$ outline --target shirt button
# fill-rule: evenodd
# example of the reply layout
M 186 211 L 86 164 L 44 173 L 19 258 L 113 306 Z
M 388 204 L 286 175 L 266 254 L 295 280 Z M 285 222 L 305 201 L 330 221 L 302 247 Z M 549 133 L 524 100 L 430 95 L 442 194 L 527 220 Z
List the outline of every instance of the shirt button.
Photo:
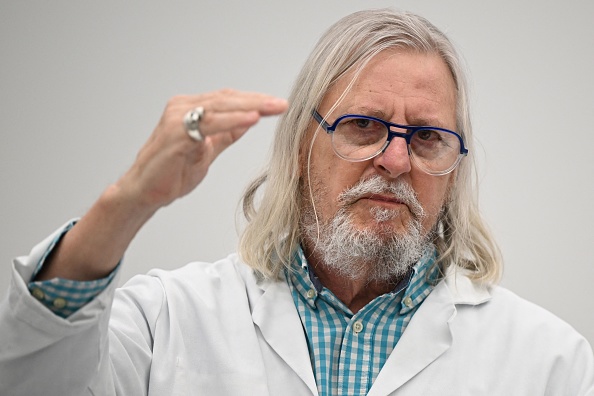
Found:
M 413 307 L 413 303 L 412 299 L 408 296 L 404 298 L 403 302 L 408 308 L 412 308 Z
M 307 297 L 310 299 L 314 298 L 316 294 L 315 290 L 311 289 L 307 291 Z
M 364 327 L 361 321 L 358 321 L 353 324 L 353 329 L 355 333 L 358 333 L 362 331 Z
M 43 300 L 45 296 L 44 292 L 40 289 L 38 288 L 34 288 L 31 292 L 34 297 L 39 300 Z
M 64 298 L 58 297 L 53 302 L 53 306 L 58 309 L 61 309 L 65 307 L 66 305 L 66 301 Z

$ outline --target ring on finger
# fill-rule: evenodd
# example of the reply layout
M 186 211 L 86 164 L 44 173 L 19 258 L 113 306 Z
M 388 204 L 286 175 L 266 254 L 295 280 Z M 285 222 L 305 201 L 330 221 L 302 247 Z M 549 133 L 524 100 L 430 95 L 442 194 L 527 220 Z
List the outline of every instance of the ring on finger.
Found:
M 184 117 L 184 124 L 187 134 L 194 140 L 199 142 L 205 140 L 199 129 L 199 122 L 203 117 L 205 112 L 204 108 L 200 106 L 193 109 L 187 112 Z

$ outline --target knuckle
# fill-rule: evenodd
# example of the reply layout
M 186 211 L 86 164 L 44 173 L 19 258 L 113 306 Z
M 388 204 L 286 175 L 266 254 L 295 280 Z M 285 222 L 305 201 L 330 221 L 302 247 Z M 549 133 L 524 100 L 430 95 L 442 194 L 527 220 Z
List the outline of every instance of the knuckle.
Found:
M 177 106 L 171 105 L 167 105 L 163 113 L 163 120 L 168 123 L 173 119 L 179 116 L 179 112 L 176 107 Z
M 169 99 L 167 103 L 167 107 L 174 107 L 181 104 L 188 102 L 188 96 L 186 95 L 176 95 L 169 98 Z
M 176 95 L 168 99 L 167 103 L 163 112 L 163 118 L 167 120 L 173 119 L 175 120 L 179 120 L 180 116 L 190 109 L 191 97 L 187 95 Z

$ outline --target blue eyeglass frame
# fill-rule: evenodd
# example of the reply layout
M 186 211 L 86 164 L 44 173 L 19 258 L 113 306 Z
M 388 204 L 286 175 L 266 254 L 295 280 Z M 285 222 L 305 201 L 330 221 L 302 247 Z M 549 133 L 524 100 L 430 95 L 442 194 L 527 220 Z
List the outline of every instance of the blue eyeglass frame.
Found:
M 410 126 L 393 123 L 374 117 L 356 114 L 346 114 L 337 118 L 332 125 L 328 124 L 315 108 L 312 113 L 312 115 L 317 122 L 325 129 L 327 133 L 333 133 L 340 122 L 342 120 L 348 117 L 355 117 L 378 122 L 386 126 L 388 133 L 385 145 L 376 155 L 385 151 L 394 137 L 399 137 L 405 139 L 408 148 L 410 145 L 410 141 L 413 135 L 416 131 L 428 129 L 436 130 L 452 134 L 457 137 L 460 143 L 460 154 L 464 156 L 468 155 L 468 149 L 465 147 L 463 138 L 455 132 L 444 128 L 429 126 Z M 393 127 L 407 130 L 407 133 L 394 132 L 389 127 Z

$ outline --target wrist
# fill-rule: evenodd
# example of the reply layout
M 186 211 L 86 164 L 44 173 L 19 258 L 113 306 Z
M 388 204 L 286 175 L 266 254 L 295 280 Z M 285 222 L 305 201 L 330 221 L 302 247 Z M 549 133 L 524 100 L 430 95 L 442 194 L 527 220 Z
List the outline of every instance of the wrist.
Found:
M 50 254 L 35 280 L 45 280 L 55 278 L 60 278 L 78 281 L 88 281 L 104 278 L 113 270 L 121 259 L 129 244 L 143 224 L 154 214 L 157 209 L 140 204 L 128 193 L 116 184 L 108 187 L 90 209 L 64 236 L 56 247 Z
M 129 224 L 137 224 L 139 228 L 149 219 L 152 217 L 161 206 L 157 203 L 152 201 L 138 189 L 126 183 L 126 175 L 117 182 L 107 187 L 96 202 L 100 210 L 110 214 L 114 219 L 118 218 Z

